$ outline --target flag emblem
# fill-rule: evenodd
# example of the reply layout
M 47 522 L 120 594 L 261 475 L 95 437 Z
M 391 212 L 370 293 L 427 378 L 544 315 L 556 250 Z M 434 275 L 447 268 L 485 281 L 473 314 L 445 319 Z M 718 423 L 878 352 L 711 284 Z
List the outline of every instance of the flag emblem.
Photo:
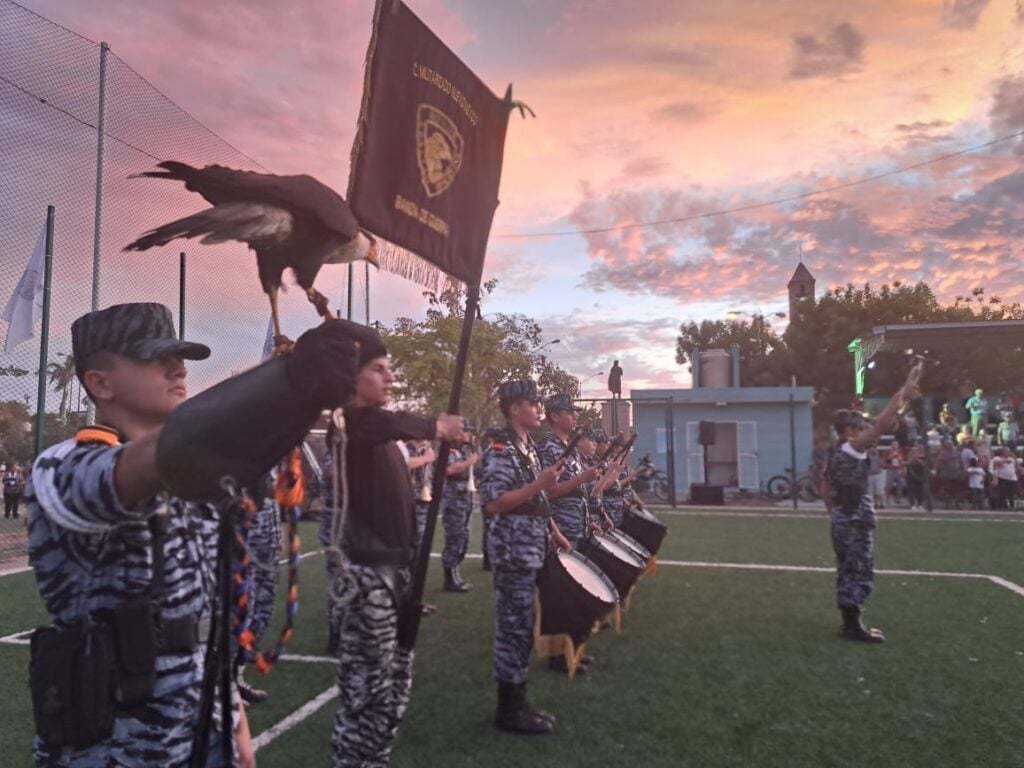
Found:
M 463 139 L 456 126 L 450 118 L 436 107 L 426 104 L 420 104 L 417 109 L 416 131 L 417 159 L 423 186 L 429 197 L 435 197 L 445 192 L 452 184 L 461 167 L 463 151 Z

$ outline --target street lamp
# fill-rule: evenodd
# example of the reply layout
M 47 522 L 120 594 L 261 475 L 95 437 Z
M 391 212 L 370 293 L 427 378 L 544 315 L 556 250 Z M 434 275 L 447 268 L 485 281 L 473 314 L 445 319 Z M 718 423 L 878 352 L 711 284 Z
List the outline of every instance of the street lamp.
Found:
M 605 373 L 603 371 L 599 371 L 579 381 L 577 387 L 577 397 L 581 397 L 583 384 L 595 378 L 595 377 L 603 375 Z
M 560 343 L 560 339 L 556 338 L 556 339 L 546 342 L 532 349 L 532 351 L 537 352 L 549 346 Z

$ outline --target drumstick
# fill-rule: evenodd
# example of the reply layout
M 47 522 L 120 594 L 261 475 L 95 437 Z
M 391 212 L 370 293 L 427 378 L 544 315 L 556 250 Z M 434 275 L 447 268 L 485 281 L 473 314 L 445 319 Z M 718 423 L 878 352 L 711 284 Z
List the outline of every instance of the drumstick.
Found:
M 629 451 L 632 447 L 638 437 L 638 433 L 634 433 L 621 450 L 616 453 L 615 461 L 627 455 Z
M 569 457 L 579 442 L 582 438 L 583 434 L 581 429 L 576 429 L 570 438 L 569 442 L 555 463 L 556 465 L 559 464 Z

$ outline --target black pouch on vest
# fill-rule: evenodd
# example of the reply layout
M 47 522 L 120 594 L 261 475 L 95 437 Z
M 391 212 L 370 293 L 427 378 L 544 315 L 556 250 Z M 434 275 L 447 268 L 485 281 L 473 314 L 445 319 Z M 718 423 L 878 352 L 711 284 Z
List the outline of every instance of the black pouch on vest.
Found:
M 77 623 L 66 629 L 47 627 L 36 629 L 31 638 L 30 684 L 36 733 L 43 743 L 49 747 L 79 749 L 91 746 L 110 736 L 114 724 L 115 646 L 112 628 L 101 622 L 88 621 Z
M 116 642 L 117 666 L 115 700 L 120 707 L 129 708 L 139 705 L 149 698 L 153 692 L 156 678 L 156 636 L 151 605 L 147 599 L 137 599 L 126 602 L 112 611 L 110 617 Z

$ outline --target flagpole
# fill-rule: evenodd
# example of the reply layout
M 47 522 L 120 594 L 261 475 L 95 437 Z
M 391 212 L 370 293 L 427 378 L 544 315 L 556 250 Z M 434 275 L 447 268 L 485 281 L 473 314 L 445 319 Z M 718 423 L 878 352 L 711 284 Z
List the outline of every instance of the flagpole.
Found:
M 47 209 L 43 293 L 43 304 L 38 381 L 35 442 L 35 457 L 43 451 L 45 418 L 46 381 L 48 358 L 48 344 L 53 248 L 55 209 L 54 205 L 49 205 Z
M 347 283 L 347 312 L 346 319 L 351 321 L 353 317 L 353 294 L 354 272 L 354 267 L 351 261 L 348 265 Z
M 179 298 L 179 340 L 184 340 L 185 336 L 185 308 L 186 286 L 186 253 L 181 251 L 180 256 Z
M 434 467 L 431 496 L 422 537 L 417 551 L 412 574 L 411 588 L 405 608 L 399 618 L 398 643 L 400 647 L 411 650 L 415 645 L 422 611 L 421 606 L 437 517 L 444 489 L 449 454 L 452 443 L 442 440 Z M 480 286 L 469 286 L 458 351 L 456 356 L 452 386 L 450 393 L 447 413 L 455 414 L 459 412 L 463 381 L 468 358 L 472 329 L 479 305 Z

